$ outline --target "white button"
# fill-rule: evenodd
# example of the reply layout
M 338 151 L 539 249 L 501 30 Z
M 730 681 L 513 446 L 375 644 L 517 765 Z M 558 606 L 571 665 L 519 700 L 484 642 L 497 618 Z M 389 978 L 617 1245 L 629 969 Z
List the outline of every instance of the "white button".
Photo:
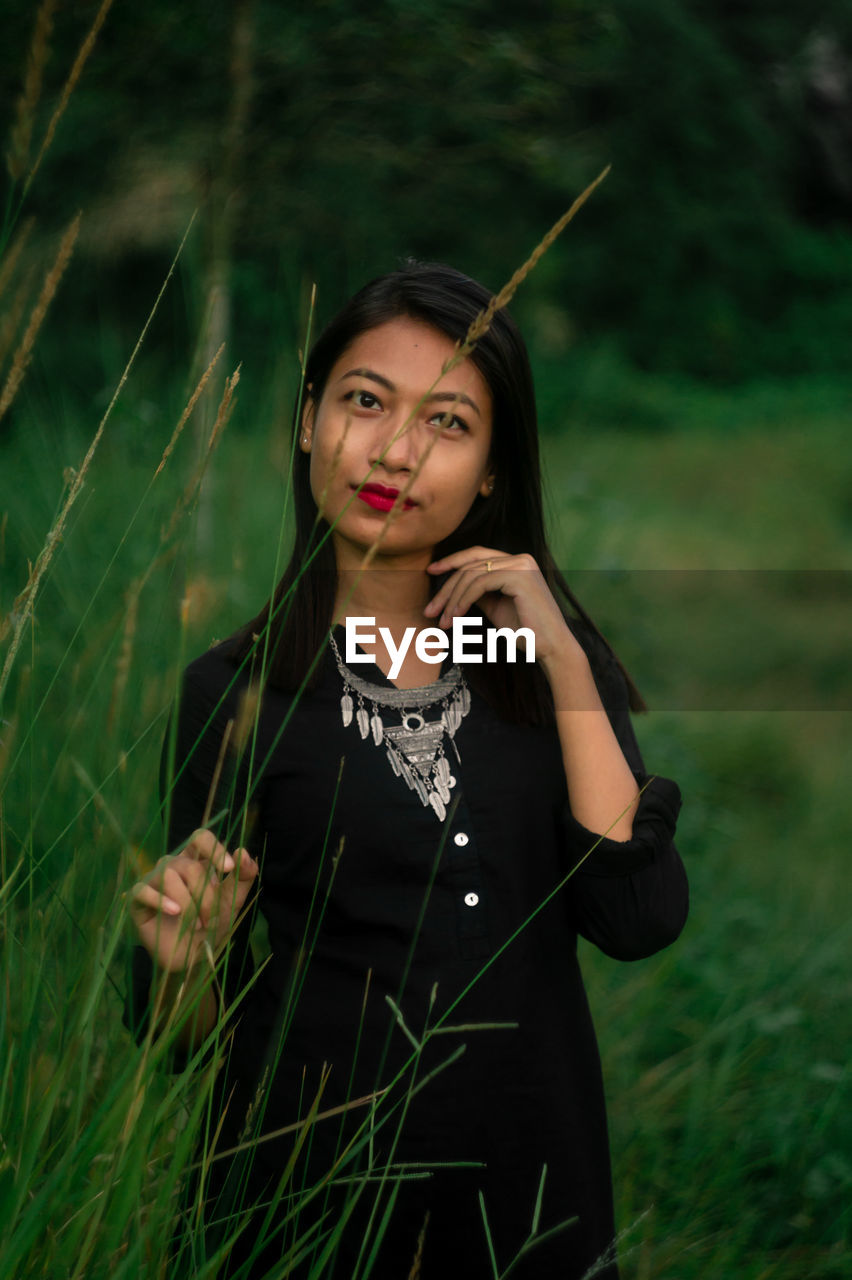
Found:
M 462 847 L 468 843 L 469 838 L 467 834 L 463 832 L 457 832 L 454 837 L 454 842 L 457 846 Z
M 471 907 L 476 906 L 479 901 L 478 895 L 474 892 L 470 892 L 465 895 L 465 904 Z

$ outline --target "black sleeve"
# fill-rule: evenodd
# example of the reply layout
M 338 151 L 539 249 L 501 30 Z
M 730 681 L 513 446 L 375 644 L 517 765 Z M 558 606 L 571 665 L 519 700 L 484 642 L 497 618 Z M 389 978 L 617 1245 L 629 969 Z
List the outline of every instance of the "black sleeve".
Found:
M 628 960 L 648 957 L 677 939 L 687 919 L 689 899 L 686 872 L 673 840 L 682 798 L 676 782 L 647 773 L 631 722 L 626 681 L 614 658 L 608 652 L 591 663 L 597 687 L 619 743 L 642 794 L 633 821 L 633 835 L 629 841 L 616 841 L 591 832 L 576 820 L 566 799 L 560 819 L 568 870 L 577 867 L 565 888 L 571 920 L 578 933 L 615 959 Z
M 160 797 L 163 814 L 168 816 L 167 851 L 176 853 L 202 824 L 209 826 L 230 850 L 243 843 L 257 860 L 260 852 L 249 828 L 241 840 L 243 812 L 248 803 L 246 774 L 232 764 L 235 752 L 221 749 L 229 721 L 236 718 L 238 693 L 227 691 L 227 681 L 216 667 L 196 673 L 197 662 L 184 673 L 175 729 L 174 768 L 170 770 L 172 724 L 167 727 L 160 762 Z M 218 962 L 217 975 L 227 1011 L 254 972 L 250 936 L 257 896 L 255 889 L 250 896 L 245 914 Z M 139 1044 L 147 1033 L 150 1016 L 149 995 L 154 965 L 146 949 L 138 943 L 129 958 L 127 996 L 123 1021 Z M 218 771 L 216 794 L 210 797 L 211 784 Z M 178 1053 L 174 1055 L 173 1068 L 182 1066 Z

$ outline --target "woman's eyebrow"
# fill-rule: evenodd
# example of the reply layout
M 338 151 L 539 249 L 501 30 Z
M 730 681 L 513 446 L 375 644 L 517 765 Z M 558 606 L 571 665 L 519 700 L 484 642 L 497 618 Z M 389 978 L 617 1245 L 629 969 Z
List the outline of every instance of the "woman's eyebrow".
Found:
M 427 401 L 449 402 L 465 404 L 474 410 L 477 415 L 481 417 L 480 410 L 474 401 L 464 393 L 460 392 L 446 391 L 433 393 L 426 398 Z
M 463 392 L 442 391 L 431 394 L 423 398 L 425 402 L 450 402 L 464 404 L 472 408 L 477 415 L 481 417 L 480 409 L 472 399 Z M 390 380 L 378 373 L 366 368 L 355 368 L 341 375 L 341 381 L 348 377 L 355 376 L 362 377 L 372 380 L 392 392 L 397 392 L 397 387 Z
M 364 377 L 376 382 L 387 389 L 393 392 L 397 390 L 396 386 L 389 380 L 382 375 L 366 368 L 361 367 L 350 370 L 345 373 L 341 376 L 340 380 L 353 376 Z

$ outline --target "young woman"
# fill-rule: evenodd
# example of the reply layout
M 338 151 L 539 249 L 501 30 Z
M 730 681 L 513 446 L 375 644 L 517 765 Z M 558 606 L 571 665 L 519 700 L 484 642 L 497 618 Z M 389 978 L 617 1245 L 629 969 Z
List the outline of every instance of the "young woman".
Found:
M 151 1007 L 158 1022 L 192 1008 L 180 1035 L 187 1052 L 218 1026 L 233 1033 L 204 1150 L 215 1158 L 189 1193 L 204 1202 L 209 1257 L 251 1206 L 249 1223 L 230 1252 L 228 1275 L 358 1276 L 389 1277 L 491 1277 L 522 1254 L 513 1277 L 617 1277 L 607 1132 L 598 1052 L 575 950 L 578 933 L 618 960 L 647 957 L 676 939 L 687 915 L 687 878 L 672 840 L 681 799 L 676 783 L 646 774 L 628 713 L 644 704 L 555 566 L 544 531 L 534 393 L 526 350 L 514 322 L 501 310 L 464 360 L 454 354 L 491 295 L 448 266 L 413 264 L 367 284 L 326 328 L 308 357 L 294 461 L 295 543 L 274 599 L 243 630 L 190 664 L 164 758 L 175 767 L 166 803 L 169 854 L 133 892 L 138 935 L 130 1018 L 141 1035 Z M 499 639 L 489 661 L 456 661 L 436 643 L 467 617 L 466 653 L 488 658 L 485 634 L 504 627 L 520 635 L 517 652 Z M 258 969 L 248 938 L 258 910 L 266 922 L 270 956 Z M 357 618 L 361 643 L 346 633 Z

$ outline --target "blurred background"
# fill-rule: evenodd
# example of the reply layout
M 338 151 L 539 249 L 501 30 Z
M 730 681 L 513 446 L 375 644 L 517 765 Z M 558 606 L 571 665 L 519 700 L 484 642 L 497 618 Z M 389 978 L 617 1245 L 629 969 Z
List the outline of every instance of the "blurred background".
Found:
M 583 951 L 607 1079 L 625 1277 L 844 1277 L 852 1272 L 848 879 L 852 470 L 849 430 L 852 314 L 852 6 L 839 0 L 789 6 L 673 0 L 320 3 L 1 3 L 0 122 L 6 140 L 0 295 L 0 819 L 4 869 L 21 862 L 31 950 L 45 947 L 55 1008 L 74 1004 L 76 949 L 160 844 L 155 772 L 166 712 L 182 664 L 256 611 L 278 574 L 286 541 L 288 435 L 305 339 L 363 282 L 409 256 L 447 261 L 498 291 L 574 198 L 609 164 L 610 174 L 521 287 L 511 307 L 528 340 L 537 377 L 548 510 L 557 560 L 630 669 L 652 710 L 635 722 L 648 766 L 680 781 L 685 796 L 680 843 L 693 883 L 693 913 L 683 939 L 662 956 L 627 967 Z M 37 1001 L 22 1018 L 36 1082 L 63 1060 L 61 1020 L 36 1018 Z M 94 1040 L 104 1071 L 129 1045 L 106 994 Z M 162 472 L 157 469 L 192 391 L 222 344 L 226 344 Z M 188 227 L 176 266 L 118 401 L 112 397 Z M 55 1103 L 66 1132 L 70 1205 L 80 1111 Z M 31 1143 L 26 1107 L 11 1101 L 10 1132 Z M 51 1274 L 61 1255 L 44 1243 L 31 1274 Z M 0 1228 L 0 1254 L 20 1225 L 13 1213 Z M 227 413 L 218 410 L 237 365 L 240 381 Z M 83 458 L 105 413 L 96 455 Z
M 584 366 L 593 352 L 613 365 L 726 385 L 754 377 L 839 374 L 846 370 L 850 311 L 852 164 L 848 4 L 829 0 L 815 7 L 618 0 L 614 3 L 413 3 L 284 5 L 258 0 L 216 5 L 151 0 L 143 9 L 113 4 L 25 208 L 36 220 L 31 249 L 84 210 L 77 260 L 62 293 L 74 313 L 80 386 L 110 369 L 103 330 L 133 332 L 196 206 L 204 210 L 182 267 L 183 294 L 150 345 L 167 345 L 199 330 L 214 286 L 222 289 L 225 316 L 258 374 L 280 358 L 283 336 L 300 333 L 307 291 L 317 282 L 321 314 L 329 314 L 357 285 L 407 255 L 448 260 L 496 290 L 576 195 L 607 163 L 613 171 L 585 214 L 539 267 L 515 306 L 537 352 Z M 32 143 L 36 144 L 97 5 L 55 5 Z M 6 3 L 2 60 L 3 116 L 13 122 L 35 18 L 34 6 Z M 9 163 L 23 177 L 32 158 L 21 128 L 10 137 Z

